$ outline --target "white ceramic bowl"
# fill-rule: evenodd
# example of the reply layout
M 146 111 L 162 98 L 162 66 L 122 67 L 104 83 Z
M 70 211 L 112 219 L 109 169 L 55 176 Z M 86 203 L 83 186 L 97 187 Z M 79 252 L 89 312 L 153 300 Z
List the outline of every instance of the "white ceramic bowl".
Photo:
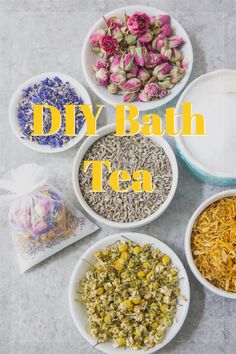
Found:
M 76 155 L 73 166 L 72 176 L 72 180 L 75 193 L 80 203 L 85 210 L 91 217 L 97 221 L 107 225 L 111 227 L 122 229 L 131 229 L 135 228 L 140 227 L 151 222 L 160 216 L 167 208 L 171 202 L 174 196 L 177 187 L 178 179 L 178 168 L 174 152 L 170 146 L 164 138 L 155 136 L 150 137 L 153 141 L 162 147 L 165 151 L 169 159 L 171 165 L 172 171 L 172 184 L 170 192 L 165 201 L 156 212 L 155 212 L 146 218 L 142 220 L 131 222 L 126 223 L 122 223 L 111 221 L 99 215 L 88 205 L 83 196 L 80 189 L 78 178 L 78 173 L 81 162 L 85 154 L 92 144 L 96 141 L 101 137 L 111 133 L 115 132 L 116 128 L 116 124 L 109 124 L 97 130 L 97 136 L 92 136 L 87 138 L 80 147 Z M 127 129 L 129 129 L 129 125 L 127 123 Z
M 223 191 L 212 196 L 203 202 L 197 209 L 192 216 L 189 222 L 186 230 L 185 239 L 185 251 L 187 260 L 190 268 L 195 276 L 201 284 L 211 291 L 216 294 L 227 298 L 236 299 L 236 293 L 228 292 L 218 288 L 212 284 L 201 274 L 196 265 L 193 258 L 191 247 L 192 228 L 196 220 L 203 210 L 205 210 L 208 206 L 214 202 L 227 196 L 236 195 L 236 189 L 229 190 Z
M 199 137 L 193 136 L 184 136 L 181 134 L 175 137 L 177 152 L 183 163 L 190 173 L 200 180 L 206 183 L 224 186 L 231 186 L 236 185 L 236 177 L 235 166 L 235 162 L 229 159 L 225 162 L 225 155 L 231 156 L 234 155 L 235 145 L 235 138 L 233 134 L 235 131 L 236 125 L 233 118 L 229 122 L 230 109 L 226 110 L 228 99 L 234 100 L 234 95 L 231 93 L 236 93 L 235 79 L 236 81 L 236 70 L 220 69 L 200 76 L 190 83 L 181 95 L 176 106 L 176 114 L 182 114 L 182 102 L 191 102 L 193 106 L 193 113 L 197 112 L 203 115 L 205 120 L 205 124 L 206 136 Z M 176 125 L 176 130 L 181 130 L 182 120 L 177 120 Z M 221 121 L 217 120 L 215 114 L 216 110 Z M 214 99 L 219 103 L 216 109 Z M 225 111 L 221 112 L 222 106 L 225 106 Z M 218 145 L 214 139 L 216 136 L 219 143 Z
M 98 58 L 97 54 L 92 52 L 89 42 L 91 34 L 98 29 L 104 28 L 105 24 L 102 16 L 92 27 L 86 36 L 82 50 L 82 66 L 85 77 L 90 87 L 102 100 L 111 105 L 124 103 L 121 95 L 113 95 L 108 92 L 106 88 L 97 85 L 94 78 L 93 66 Z M 131 102 L 131 104 L 135 104 L 139 109 L 141 111 L 153 109 L 168 103 L 171 100 L 183 89 L 187 82 L 192 71 L 193 59 L 193 52 L 191 42 L 187 34 L 181 25 L 171 16 L 171 22 L 176 32 L 176 35 L 183 38 L 185 42 L 182 50 L 189 65 L 184 77 L 181 81 L 172 88 L 170 94 L 163 98 L 144 103 L 137 101 Z M 139 5 L 133 5 L 131 6 L 121 7 L 104 15 L 107 19 L 112 16 L 116 16 L 120 18 L 124 18 L 124 14 L 131 15 L 137 11 L 144 12 L 151 16 L 155 16 L 163 14 L 167 14 L 156 8 Z
M 157 248 L 170 257 L 174 266 L 179 270 L 179 277 L 180 281 L 179 286 L 181 290 L 181 295 L 186 296 L 186 301 L 182 300 L 180 295 L 179 302 L 179 306 L 177 306 L 176 320 L 173 321 L 173 325 L 168 329 L 165 337 L 162 343 L 147 351 L 141 350 L 136 350 L 121 348 L 114 348 L 111 343 L 107 343 L 96 345 L 96 349 L 108 354 L 150 354 L 159 350 L 169 343 L 181 329 L 187 315 L 190 301 L 190 288 L 187 274 L 182 263 L 178 257 L 167 245 L 153 237 L 144 234 L 134 233 L 119 233 L 105 238 L 97 242 L 89 248 L 77 263 L 72 274 L 69 287 L 69 305 L 71 314 L 74 322 L 77 328 L 85 339 L 93 346 L 96 344 L 96 341 L 90 334 L 87 327 L 87 315 L 85 306 L 75 301 L 79 284 L 85 273 L 90 267 L 87 263 L 81 259 L 86 259 L 93 263 L 95 262 L 95 258 L 93 255 L 95 251 L 102 250 L 118 240 L 124 241 L 123 235 L 129 238 L 129 239 L 142 245 L 148 243 L 152 244 L 154 248 Z
M 19 125 L 17 116 L 18 104 L 19 101 L 22 96 L 22 91 L 30 86 L 43 80 L 47 78 L 52 78 L 57 76 L 64 82 L 68 81 L 75 90 L 79 97 L 81 97 L 85 104 L 92 104 L 90 97 L 87 91 L 78 81 L 67 75 L 59 73 L 53 72 L 45 73 L 35 76 L 21 84 L 15 92 L 12 97 L 9 108 L 9 117 L 10 125 L 14 134 L 18 139 L 22 143 L 29 148 L 36 151 L 46 153 L 55 153 L 64 151 L 69 149 L 77 144 L 84 136 L 86 132 L 86 121 L 83 125 L 77 136 L 76 136 L 63 146 L 62 147 L 52 148 L 47 145 L 41 145 L 36 142 L 31 141 L 26 139 L 22 139 L 22 132 Z

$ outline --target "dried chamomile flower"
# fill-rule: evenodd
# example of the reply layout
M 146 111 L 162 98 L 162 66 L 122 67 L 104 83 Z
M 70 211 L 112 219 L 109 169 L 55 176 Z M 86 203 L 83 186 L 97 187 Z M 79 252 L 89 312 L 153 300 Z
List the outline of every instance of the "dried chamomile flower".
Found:
M 96 252 L 95 256 L 97 260 L 93 267 L 87 271 L 84 278 L 80 284 L 80 289 L 81 299 L 86 305 L 88 317 L 88 327 L 92 336 L 96 338 L 98 343 L 109 341 L 113 342 L 115 346 L 146 350 L 155 346 L 163 341 L 167 328 L 171 326 L 176 313 L 178 298 L 180 291 L 178 286 L 179 282 L 177 269 L 173 267 L 170 257 L 164 254 L 158 249 L 153 249 L 149 243 L 142 246 L 128 240 L 125 242 L 118 241 L 101 251 Z

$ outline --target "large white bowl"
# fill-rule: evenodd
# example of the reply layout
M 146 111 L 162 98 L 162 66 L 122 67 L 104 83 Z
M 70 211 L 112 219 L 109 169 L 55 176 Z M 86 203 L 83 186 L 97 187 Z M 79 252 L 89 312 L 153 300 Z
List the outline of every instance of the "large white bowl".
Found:
M 49 145 L 41 145 L 36 142 L 31 141 L 27 139 L 22 139 L 22 132 L 19 125 L 17 116 L 18 106 L 19 101 L 22 96 L 22 91 L 27 88 L 47 78 L 52 78 L 57 76 L 64 82 L 68 81 L 73 89 L 74 88 L 78 96 L 82 98 L 83 103 L 91 105 L 92 103 L 89 95 L 87 91 L 78 81 L 67 75 L 60 73 L 52 72 L 48 72 L 50 73 L 45 73 L 35 76 L 21 84 L 15 92 L 12 97 L 9 108 L 9 119 L 10 125 L 14 134 L 20 142 L 29 148 L 36 151 L 46 153 L 56 153 L 64 151 L 69 149 L 76 145 L 84 136 L 86 132 L 86 123 L 85 121 L 78 134 L 62 147 L 51 148 Z
M 200 76 L 189 84 L 181 95 L 176 106 L 176 114 L 182 114 L 182 102 L 191 102 L 193 106 L 193 111 L 202 114 L 205 120 L 205 124 L 206 136 L 199 137 L 193 136 L 184 136 L 181 134 L 175 137 L 176 143 L 176 150 L 184 165 L 190 173 L 200 180 L 206 183 L 224 186 L 229 186 L 236 185 L 236 172 L 229 172 L 226 168 L 224 155 L 229 154 L 234 154 L 235 146 L 233 135 L 236 125 L 230 124 L 227 114 L 223 115 L 218 107 L 218 115 L 221 119 L 221 123 L 216 122 L 215 116 L 211 113 L 214 102 L 213 96 L 217 99 L 219 104 L 227 105 L 225 98 L 226 93 L 234 99 L 233 93 L 235 93 L 236 70 L 220 69 Z M 176 120 L 176 129 L 181 130 L 182 120 Z M 207 164 L 205 160 L 209 155 L 209 161 L 217 162 L 217 169 L 214 163 Z M 219 144 L 212 138 L 217 137 Z M 202 112 L 198 107 L 204 107 Z M 224 148 L 219 146 L 224 142 Z M 230 165 L 235 166 L 234 160 Z M 200 145 L 206 148 L 201 150 Z M 228 115 L 233 113 L 229 112 Z
M 201 273 L 198 269 L 194 261 L 192 253 L 191 245 L 192 229 L 195 222 L 200 214 L 211 204 L 218 200 L 223 198 L 227 196 L 236 196 L 236 189 L 229 190 L 223 191 L 212 196 L 203 202 L 197 209 L 192 216 L 189 222 L 186 230 L 185 239 L 185 251 L 187 260 L 190 268 L 195 276 L 201 284 L 211 291 L 216 294 L 227 298 L 236 299 L 236 293 L 228 292 L 221 289 L 215 286 L 208 281 Z
M 179 277 L 180 281 L 179 286 L 181 291 L 179 299 L 179 306 L 177 306 L 177 311 L 175 320 L 173 321 L 173 325 L 168 329 L 165 337 L 162 343 L 147 351 L 141 350 L 136 350 L 121 348 L 114 348 L 111 343 L 107 343 L 96 345 L 96 348 L 101 351 L 108 354 L 150 354 L 159 350 L 169 343 L 181 329 L 187 315 L 190 301 L 190 288 L 187 274 L 182 263 L 178 257 L 167 245 L 153 237 L 144 234 L 136 233 L 119 233 L 105 238 L 92 245 L 83 255 L 76 265 L 71 277 L 69 288 L 69 307 L 74 322 L 77 328 L 85 339 L 93 346 L 96 344 L 96 340 L 91 336 L 87 327 L 87 315 L 85 306 L 75 301 L 80 281 L 83 279 L 85 272 L 91 267 L 81 259 L 85 259 L 93 263 L 95 262 L 94 252 L 105 248 L 118 240 L 124 241 L 123 235 L 124 235 L 131 240 L 142 245 L 148 243 L 153 245 L 153 247 L 159 249 L 170 257 L 174 266 L 179 270 Z M 181 295 L 186 297 L 186 301 L 181 298 Z
M 131 229 L 135 228 L 140 227 L 151 222 L 160 216 L 167 208 L 171 202 L 174 196 L 177 187 L 178 179 L 178 168 L 177 163 L 174 152 L 168 143 L 164 138 L 155 136 L 148 137 L 155 143 L 159 145 L 163 148 L 169 159 L 171 165 L 172 171 L 172 184 L 171 189 L 164 203 L 152 214 L 144 219 L 138 221 L 123 223 L 112 221 L 105 218 L 96 213 L 87 203 L 84 198 L 81 192 L 78 179 L 78 173 L 80 165 L 85 154 L 92 144 L 96 141 L 101 137 L 111 133 L 115 132 L 116 128 L 116 124 L 109 124 L 97 130 L 97 136 L 92 136 L 87 138 L 80 147 L 76 155 L 73 166 L 72 175 L 72 180 L 75 193 L 80 203 L 85 210 L 91 217 L 97 221 L 107 225 L 111 227 L 122 229 Z M 127 124 L 127 129 L 129 129 L 129 124 Z
M 95 83 L 94 76 L 93 66 L 98 58 L 96 53 L 92 52 L 89 42 L 91 34 L 97 30 L 105 27 L 104 19 L 101 17 L 92 27 L 86 36 L 82 50 L 82 66 L 85 77 L 90 87 L 102 100 L 111 105 L 124 103 L 122 96 L 110 94 L 105 87 L 99 86 Z M 180 24 L 171 16 L 171 22 L 176 32 L 176 35 L 183 38 L 185 42 L 182 50 L 189 65 L 184 77 L 181 81 L 172 88 L 170 94 L 163 98 L 144 103 L 137 101 L 131 102 L 131 104 L 135 104 L 139 109 L 141 111 L 153 109 L 168 103 L 171 100 L 183 89 L 187 82 L 192 71 L 193 59 L 193 52 L 191 42 L 188 35 Z M 137 11 L 146 13 L 151 16 L 155 16 L 165 14 L 164 12 L 156 8 L 146 6 L 134 5 L 119 8 L 104 15 L 107 19 L 112 16 L 116 16 L 120 18 L 124 18 L 124 14 L 131 15 Z

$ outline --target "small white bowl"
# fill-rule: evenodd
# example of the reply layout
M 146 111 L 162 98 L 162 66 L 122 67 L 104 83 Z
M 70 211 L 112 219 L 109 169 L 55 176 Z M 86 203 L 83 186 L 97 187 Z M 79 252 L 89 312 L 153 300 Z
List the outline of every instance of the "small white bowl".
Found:
M 76 136 L 69 141 L 64 146 L 60 147 L 52 148 L 48 145 L 41 145 L 36 142 L 31 141 L 22 137 L 22 132 L 19 125 L 17 116 L 18 106 L 19 100 L 21 99 L 23 90 L 47 78 L 52 78 L 56 76 L 60 78 L 64 82 L 68 81 L 73 89 L 74 88 L 78 96 L 82 99 L 85 104 L 92 104 L 90 97 L 87 91 L 78 81 L 67 75 L 60 73 L 51 72 L 49 73 L 45 73 L 35 76 L 21 84 L 15 92 L 12 97 L 9 108 L 9 119 L 10 125 L 14 134 L 18 139 L 22 143 L 29 148 L 36 151 L 46 153 L 56 153 L 64 151 L 69 149 L 76 145 L 84 136 L 86 132 L 86 121 L 83 125 L 77 136 Z
M 190 300 L 190 290 L 188 278 L 185 268 L 179 258 L 167 245 L 153 237 L 139 233 L 118 233 L 105 238 L 97 242 L 88 249 L 77 263 L 72 274 L 69 287 L 69 306 L 71 315 L 77 328 L 83 337 L 93 346 L 96 344 L 96 340 L 91 335 L 88 330 L 87 323 L 87 314 L 85 306 L 75 301 L 77 295 L 78 285 L 83 278 L 85 273 L 90 267 L 87 263 L 81 259 L 85 259 L 93 263 L 95 263 L 94 253 L 105 248 L 118 240 L 124 241 L 123 235 L 124 235 L 131 240 L 141 245 L 146 244 L 152 244 L 153 248 L 158 248 L 163 253 L 167 254 L 171 259 L 174 266 L 178 269 L 180 282 L 179 285 L 180 289 L 179 306 L 177 306 L 177 310 L 175 318 L 171 327 L 167 330 L 166 335 L 162 343 L 147 351 L 121 348 L 114 348 L 112 344 L 108 342 L 102 344 L 96 345 L 96 348 L 101 351 L 108 354 L 150 354 L 159 350 L 169 343 L 176 335 L 182 327 L 188 312 Z M 186 297 L 186 301 L 181 299 L 181 295 Z
M 203 202 L 197 209 L 192 216 L 189 222 L 186 230 L 185 239 L 185 250 L 187 261 L 193 273 L 200 283 L 215 294 L 222 296 L 226 298 L 235 299 L 236 301 L 236 293 L 228 292 L 221 289 L 215 286 L 208 281 L 201 273 L 198 269 L 194 261 L 192 253 L 191 245 L 192 229 L 195 222 L 200 214 L 211 204 L 218 200 L 223 198 L 227 196 L 236 196 L 236 189 L 229 190 L 223 191 L 212 196 Z
M 82 50 L 82 64 L 83 72 L 87 82 L 92 90 L 95 92 L 97 96 L 107 103 L 111 105 L 124 103 L 122 96 L 110 94 L 105 87 L 99 86 L 95 83 L 94 76 L 93 66 L 98 58 L 97 54 L 92 52 L 89 42 L 90 36 L 97 30 L 105 27 L 104 19 L 101 17 L 92 27 L 86 36 Z M 171 16 L 171 22 L 176 32 L 176 35 L 183 38 L 185 42 L 182 49 L 185 58 L 189 66 L 182 80 L 172 88 L 170 94 L 163 98 L 150 101 L 145 103 L 137 101 L 132 102 L 129 104 L 134 104 L 142 111 L 154 109 L 166 104 L 171 100 L 183 89 L 187 82 L 191 73 L 193 64 L 193 52 L 191 42 L 188 35 L 180 24 Z M 106 19 L 113 16 L 116 16 L 123 19 L 125 12 L 130 15 L 137 11 L 146 13 L 150 16 L 154 16 L 166 14 L 166 13 L 156 8 L 139 5 L 133 5 L 116 9 L 104 15 Z
M 132 222 L 122 223 L 109 220 L 103 217 L 98 214 L 88 205 L 83 196 L 80 189 L 78 178 L 78 173 L 81 162 L 85 154 L 92 144 L 100 138 L 111 133 L 115 132 L 116 128 L 116 124 L 113 123 L 105 126 L 97 130 L 97 136 L 92 136 L 87 138 L 80 147 L 76 155 L 73 166 L 72 175 L 72 180 L 75 193 L 80 203 L 85 210 L 91 217 L 97 221 L 107 225 L 107 226 L 114 227 L 120 229 L 131 229 L 143 226 L 151 222 L 160 216 L 167 208 L 171 202 L 174 196 L 177 187 L 178 179 L 178 167 L 175 155 L 172 149 L 168 143 L 164 138 L 155 136 L 151 136 L 149 137 L 153 142 L 158 144 L 163 148 L 169 159 L 171 165 L 172 171 L 172 185 L 169 194 L 163 204 L 152 214 L 144 219 Z M 129 129 L 129 124 L 127 124 L 127 129 Z

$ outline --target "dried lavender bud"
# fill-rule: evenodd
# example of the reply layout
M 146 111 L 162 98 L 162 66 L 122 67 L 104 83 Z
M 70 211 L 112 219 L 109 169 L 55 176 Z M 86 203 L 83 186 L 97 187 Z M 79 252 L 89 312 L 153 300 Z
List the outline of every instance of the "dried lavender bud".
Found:
M 126 223 L 144 219 L 155 212 L 164 202 L 169 194 L 172 183 L 172 171 L 170 162 L 163 148 L 153 142 L 150 138 L 140 135 L 119 137 L 112 134 L 110 134 L 99 139 L 92 145 L 84 156 L 80 166 L 78 176 L 80 188 L 83 196 L 86 202 L 96 213 L 109 220 Z M 111 189 L 109 182 L 110 172 L 106 169 L 103 170 L 102 178 L 105 192 L 91 192 L 91 167 L 84 173 L 83 164 L 85 160 L 107 160 L 111 162 L 111 170 L 123 169 L 127 171 L 132 175 L 134 171 L 142 169 L 150 171 L 154 188 L 156 189 L 152 192 L 135 192 L 131 190 L 123 193 L 118 193 Z M 129 182 L 120 182 L 120 188 L 128 188 Z

